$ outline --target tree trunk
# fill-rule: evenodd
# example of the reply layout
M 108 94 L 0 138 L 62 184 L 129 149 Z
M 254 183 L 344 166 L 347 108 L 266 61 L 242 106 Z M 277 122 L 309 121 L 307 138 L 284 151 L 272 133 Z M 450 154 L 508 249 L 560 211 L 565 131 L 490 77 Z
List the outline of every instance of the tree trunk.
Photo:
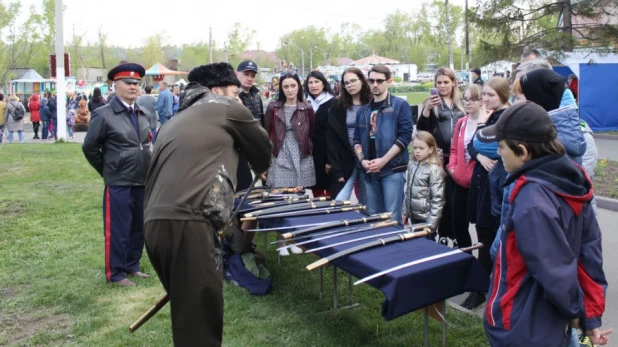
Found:
M 562 50 L 565 52 L 571 52 L 573 49 L 573 45 L 572 24 L 571 17 L 572 13 L 571 6 L 571 0 L 562 0 L 562 27 L 561 29 L 563 33 L 562 44 Z

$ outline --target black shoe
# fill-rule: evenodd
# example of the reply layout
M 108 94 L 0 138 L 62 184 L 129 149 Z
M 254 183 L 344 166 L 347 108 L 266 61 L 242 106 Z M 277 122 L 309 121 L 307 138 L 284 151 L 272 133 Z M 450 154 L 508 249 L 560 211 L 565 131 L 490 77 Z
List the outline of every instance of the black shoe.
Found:
M 462 304 L 461 306 L 469 310 L 473 310 L 483 304 L 486 300 L 485 295 L 482 293 L 474 293 L 474 292 L 469 294 L 469 295 Z
M 440 237 L 438 241 L 438 243 L 443 245 L 448 246 L 448 239 L 445 237 Z
M 453 240 L 453 244 L 452 248 L 457 249 L 459 248 L 457 240 Z

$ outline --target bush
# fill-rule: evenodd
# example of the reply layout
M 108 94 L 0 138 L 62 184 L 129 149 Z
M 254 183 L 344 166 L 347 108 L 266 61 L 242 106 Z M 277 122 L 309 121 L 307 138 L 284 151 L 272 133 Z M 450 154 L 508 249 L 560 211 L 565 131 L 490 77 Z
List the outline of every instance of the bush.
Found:
M 395 76 L 393 79 L 393 81 L 397 83 L 401 83 L 403 80 L 403 78 L 398 76 Z

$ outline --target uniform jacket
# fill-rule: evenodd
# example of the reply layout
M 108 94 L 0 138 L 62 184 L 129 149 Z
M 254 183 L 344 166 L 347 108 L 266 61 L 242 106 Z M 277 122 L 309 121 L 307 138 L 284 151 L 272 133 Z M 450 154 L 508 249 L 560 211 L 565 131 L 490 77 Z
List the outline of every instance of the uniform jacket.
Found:
M 247 107 L 254 117 L 262 126 L 264 123 L 264 114 L 263 103 L 258 88 L 253 85 L 248 93 L 241 91 L 238 96 L 242 100 L 243 105 Z
M 585 175 L 583 169 L 575 164 L 566 156 L 555 155 L 542 157 L 528 162 L 518 171 L 509 176 L 506 184 L 515 183 L 509 197 L 510 208 L 503 222 L 485 314 L 485 330 L 492 346 L 566 346 L 570 336 L 569 319 L 580 318 L 580 324 L 586 330 L 600 327 L 605 305 L 605 294 L 607 283 L 602 267 L 601 234 L 596 218 L 590 204 L 592 197 L 592 185 Z
M 124 186 L 139 186 L 146 184 L 146 175 L 150 164 L 151 154 L 150 124 L 149 115 L 134 102 L 134 105 L 138 120 L 139 137 L 132 123 L 128 111 L 117 96 L 106 105 L 96 109 L 91 118 L 90 125 L 82 146 L 83 154 L 96 171 L 103 177 L 105 185 Z
M 451 143 L 449 163 L 447 165 L 446 169 L 448 170 L 455 169 L 451 176 L 454 182 L 460 186 L 465 188 L 469 188 L 476 160 L 472 158 L 466 163 L 465 152 L 466 149 L 464 141 L 467 125 L 467 121 L 469 116 L 465 116 L 457 121 L 453 135 L 453 139 Z
M 28 106 L 30 111 L 30 121 L 33 122 L 40 122 L 41 120 L 41 116 L 40 112 L 41 106 L 40 104 L 38 95 L 34 94 Z
M 145 222 L 157 219 L 186 220 L 195 220 L 208 222 L 216 229 L 220 229 L 227 221 L 233 209 L 238 159 L 238 149 L 250 164 L 254 172 L 265 172 L 270 165 L 272 147 L 266 132 L 254 118 L 247 108 L 232 98 L 215 95 L 207 88 L 191 82 L 186 88 L 178 113 L 159 130 L 147 181 L 145 195 Z
M 292 117 L 292 128 L 300 149 L 301 159 L 311 154 L 313 145 L 311 139 L 313 137 L 315 122 L 315 116 L 312 108 L 307 102 L 298 102 L 297 107 Z M 286 131 L 285 120 L 285 116 L 282 103 L 278 101 L 274 101 L 269 104 L 266 110 L 264 118 L 264 127 L 269 134 L 273 145 L 273 156 L 277 157 L 282 146 Z
M 405 194 L 402 215 L 415 220 L 425 220 L 436 231 L 439 225 L 445 200 L 444 191 L 444 174 L 441 165 L 431 164 L 427 160 L 420 162 L 415 159 L 408 164 L 405 188 Z
M 382 157 L 395 145 L 400 148 L 400 153 L 382 168 L 379 174 L 382 177 L 387 176 L 395 172 L 405 172 L 409 161 L 409 155 L 407 148 L 411 141 L 413 126 L 411 111 L 409 104 L 403 99 L 396 97 L 389 93 L 384 103 L 380 109 L 377 119 L 376 132 L 376 155 L 378 158 Z M 361 106 L 357 114 L 357 125 L 354 134 L 354 145 L 358 144 L 362 146 L 364 157 L 369 159 L 371 108 L 371 103 Z

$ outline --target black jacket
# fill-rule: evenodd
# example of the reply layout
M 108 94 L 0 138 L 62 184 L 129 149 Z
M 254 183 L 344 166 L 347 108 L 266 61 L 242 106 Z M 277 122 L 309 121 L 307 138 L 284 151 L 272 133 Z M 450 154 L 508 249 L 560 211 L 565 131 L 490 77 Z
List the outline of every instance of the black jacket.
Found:
M 335 101 L 328 116 L 327 145 L 328 160 L 332 168 L 332 176 L 335 181 L 342 177 L 346 180 L 351 176 L 356 160 L 353 149 L 350 144 L 348 137 L 346 121 L 346 110 Z
M 329 110 L 335 101 L 335 97 L 331 99 L 319 106 L 319 107 L 315 113 L 315 125 L 312 139 L 313 145 L 313 150 L 312 152 L 316 177 L 316 185 L 311 188 L 327 190 L 331 188 L 331 180 L 332 174 L 327 174 L 325 170 L 326 164 L 330 164 L 327 155 L 327 126 Z
M 147 172 L 150 164 L 151 156 L 150 121 L 149 114 L 134 104 L 138 119 L 139 137 L 131 121 L 128 111 L 119 99 L 115 97 L 107 105 L 97 108 L 92 115 L 91 122 L 82 147 L 83 152 L 87 160 L 104 179 L 105 185 L 128 186 L 136 186 L 145 185 Z
M 263 126 L 264 110 L 262 100 L 260 96 L 258 88 L 253 85 L 248 94 L 242 91 L 239 93 L 239 97 L 241 100 L 244 106 L 248 108 L 256 120 Z

